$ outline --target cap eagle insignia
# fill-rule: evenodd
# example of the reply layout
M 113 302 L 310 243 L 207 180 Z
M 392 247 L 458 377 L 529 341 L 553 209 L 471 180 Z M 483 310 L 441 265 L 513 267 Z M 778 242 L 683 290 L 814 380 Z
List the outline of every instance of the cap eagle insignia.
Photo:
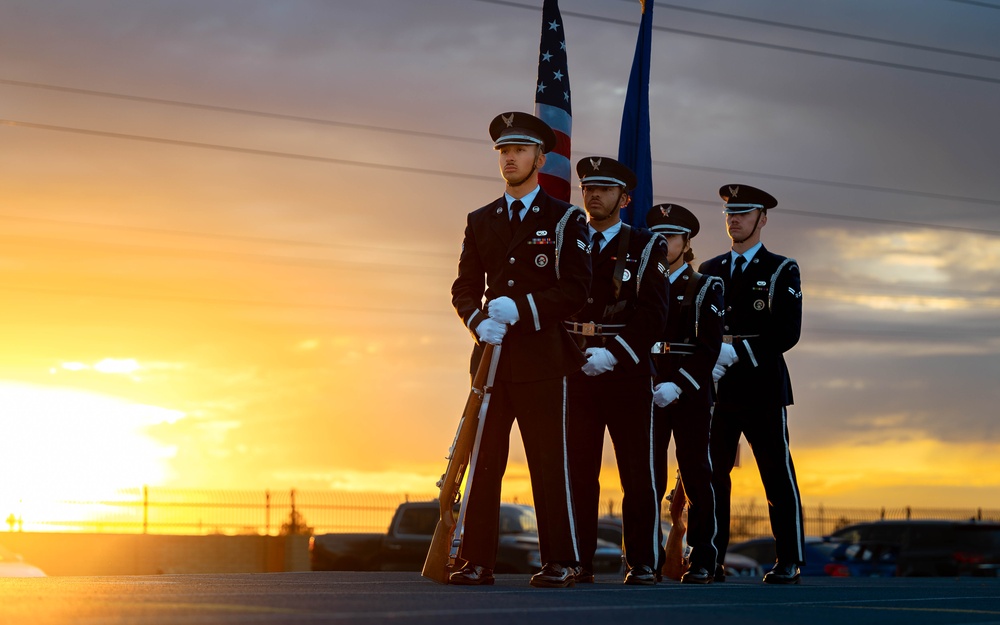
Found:
M 664 217 L 669 217 L 672 207 L 672 205 L 667 205 L 664 207 L 660 208 L 661 212 Z
M 735 188 L 733 187 L 729 187 L 730 196 L 733 197 L 737 197 L 740 186 L 736 186 Z
M 514 114 L 515 113 L 511 113 L 509 117 L 507 116 L 503 116 L 501 113 L 501 118 L 508 128 L 513 126 Z
M 590 164 L 591 164 L 594 171 L 598 171 L 600 167 L 602 160 L 601 158 L 595 159 L 591 158 L 590 160 Z

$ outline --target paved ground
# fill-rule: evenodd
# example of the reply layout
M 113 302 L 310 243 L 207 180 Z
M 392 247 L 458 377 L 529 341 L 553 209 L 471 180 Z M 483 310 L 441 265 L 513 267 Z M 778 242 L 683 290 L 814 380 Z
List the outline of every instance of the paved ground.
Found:
M 55 577 L 40 579 L 0 579 L 0 624 L 146 625 L 199 624 L 396 623 L 404 625 L 462 623 L 481 625 L 531 624 L 706 623 L 744 624 L 771 623 L 820 625 L 833 624 L 1000 624 L 1000 578 L 872 579 L 805 578 L 799 587 L 765 586 L 756 580 L 744 579 L 704 587 L 666 583 L 653 587 L 624 587 L 614 577 L 599 578 L 598 583 L 559 591 L 529 588 L 527 575 L 499 576 L 496 587 L 464 588 L 438 585 L 411 573 L 351 573 L 317 572 L 242 575 L 167 575 L 151 577 Z

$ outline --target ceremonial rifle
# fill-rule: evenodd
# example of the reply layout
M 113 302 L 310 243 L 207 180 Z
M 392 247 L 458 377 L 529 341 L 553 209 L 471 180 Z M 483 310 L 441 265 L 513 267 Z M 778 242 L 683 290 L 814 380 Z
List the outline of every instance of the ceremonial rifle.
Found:
M 439 497 L 440 513 L 421 574 L 438 583 L 447 584 L 450 572 L 454 566 L 461 542 L 464 524 L 465 506 L 474 476 L 475 465 L 501 348 L 487 342 L 472 383 L 472 387 L 452 445 L 449 451 L 447 468 L 438 484 L 440 490 Z M 469 472 L 458 518 L 455 517 L 455 505 L 459 500 L 459 489 L 468 468 Z
M 683 517 L 683 513 L 687 500 L 680 474 L 678 469 L 676 482 L 672 491 L 667 497 L 670 502 L 669 509 L 672 525 L 666 541 L 665 552 L 665 561 L 660 572 L 664 577 L 675 580 L 680 580 L 687 567 L 684 556 L 683 538 L 686 532 L 686 525 Z

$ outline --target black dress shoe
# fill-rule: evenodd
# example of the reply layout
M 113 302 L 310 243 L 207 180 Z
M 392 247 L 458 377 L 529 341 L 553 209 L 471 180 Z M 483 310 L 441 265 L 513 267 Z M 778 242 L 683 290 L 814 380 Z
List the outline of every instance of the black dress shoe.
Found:
M 771 570 L 763 576 L 763 582 L 770 584 L 800 584 L 800 570 L 796 563 L 790 564 L 777 562 Z
M 683 574 L 680 581 L 687 584 L 710 584 L 714 579 L 714 574 L 704 567 L 695 568 L 693 567 Z
M 575 583 L 587 583 L 592 584 L 595 580 L 594 572 L 588 568 L 578 566 L 574 568 Z
M 623 582 L 628 585 L 656 585 L 656 575 L 650 566 L 644 565 L 639 565 L 629 570 Z
M 529 584 L 534 587 L 547 588 L 562 588 L 574 585 L 576 580 L 576 568 L 564 566 L 560 564 L 551 562 L 545 564 L 540 571 L 532 576 Z
M 493 585 L 495 582 L 492 569 L 487 568 L 476 565 L 470 563 L 461 569 L 450 574 L 449 579 L 449 583 L 455 585 L 468 585 L 472 586 L 485 585 Z
M 715 568 L 714 577 L 714 582 L 726 582 L 726 574 L 724 566 L 721 564 L 717 564 Z

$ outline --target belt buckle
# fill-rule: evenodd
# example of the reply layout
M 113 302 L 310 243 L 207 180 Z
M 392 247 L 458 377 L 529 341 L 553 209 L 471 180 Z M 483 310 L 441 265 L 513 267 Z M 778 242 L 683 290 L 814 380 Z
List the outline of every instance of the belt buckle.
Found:
M 589 322 L 581 324 L 582 331 L 582 335 L 587 336 L 594 336 L 596 333 L 596 324 L 592 322 Z
M 733 340 L 733 335 L 723 335 L 723 343 L 728 344 L 732 344 Z

